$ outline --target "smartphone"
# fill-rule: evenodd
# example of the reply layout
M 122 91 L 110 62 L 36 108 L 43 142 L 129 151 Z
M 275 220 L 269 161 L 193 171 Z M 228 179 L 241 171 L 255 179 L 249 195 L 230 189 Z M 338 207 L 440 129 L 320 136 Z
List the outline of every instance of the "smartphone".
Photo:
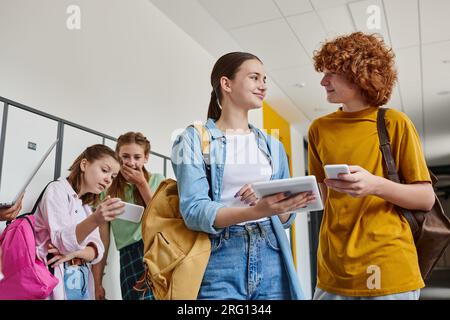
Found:
M 121 201 L 124 205 L 125 203 L 124 212 L 116 217 L 119 219 L 130 221 L 136 223 L 140 223 L 142 218 L 143 213 L 145 208 L 141 206 L 122 201 Z
M 50 253 L 48 253 L 46 257 L 47 261 L 47 262 L 51 260 L 54 256 L 54 254 Z M 54 268 L 49 265 L 48 268 L 52 275 L 54 275 Z
M 347 164 L 332 164 L 330 165 L 325 165 L 324 167 L 326 175 L 328 179 L 339 179 L 338 174 L 342 173 L 349 174 L 350 174 L 350 170 Z

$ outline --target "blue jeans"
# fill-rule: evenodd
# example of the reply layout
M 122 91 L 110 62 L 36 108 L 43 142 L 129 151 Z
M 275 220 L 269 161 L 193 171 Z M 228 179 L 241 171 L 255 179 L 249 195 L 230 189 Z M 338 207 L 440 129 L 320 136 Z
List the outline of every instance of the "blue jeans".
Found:
M 89 267 L 85 264 L 79 266 L 77 265 L 69 265 L 66 261 L 64 264 L 64 287 L 66 295 L 67 300 L 89 300 L 88 282 L 89 280 Z
M 325 291 L 317 287 L 316 288 L 314 294 L 313 300 L 418 300 L 420 296 L 420 289 L 395 294 L 391 294 L 379 296 L 348 296 L 333 294 Z
M 277 300 L 290 299 L 289 284 L 280 249 L 270 221 L 266 221 L 249 223 L 244 226 L 238 225 L 228 227 L 221 233 L 217 235 L 210 235 L 212 247 L 210 259 L 199 290 L 198 299 L 239 300 Z

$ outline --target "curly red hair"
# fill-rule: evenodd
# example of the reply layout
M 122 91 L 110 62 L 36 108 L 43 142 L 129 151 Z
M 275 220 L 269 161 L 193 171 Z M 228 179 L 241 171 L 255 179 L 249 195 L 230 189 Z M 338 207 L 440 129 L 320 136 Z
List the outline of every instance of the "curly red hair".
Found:
M 375 34 L 368 35 L 361 32 L 356 32 L 349 35 L 337 37 L 337 38 L 324 44 L 320 50 L 314 52 L 314 66 L 317 72 L 322 72 L 326 69 L 331 72 L 341 74 L 360 88 L 362 95 L 370 105 L 379 106 L 386 104 L 390 99 L 394 85 L 397 79 L 397 72 L 394 66 L 394 61 L 395 55 L 390 47 L 388 48 L 381 37 Z

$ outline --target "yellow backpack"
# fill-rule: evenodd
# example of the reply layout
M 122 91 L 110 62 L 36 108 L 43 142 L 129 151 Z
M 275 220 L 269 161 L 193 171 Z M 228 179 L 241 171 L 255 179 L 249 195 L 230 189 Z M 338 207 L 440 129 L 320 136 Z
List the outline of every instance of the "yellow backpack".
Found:
M 179 210 L 179 199 L 177 183 L 173 178 L 162 181 L 145 210 L 142 219 L 142 238 L 144 245 L 144 253 L 145 273 L 135 285 L 135 289 L 144 293 L 150 287 L 156 300 L 196 300 L 209 259 L 211 248 L 211 243 L 207 233 L 190 230 L 186 226 Z M 205 162 L 209 165 L 209 152 L 210 138 L 209 131 L 201 125 L 193 125 L 200 132 L 202 151 Z M 207 172 L 209 184 L 211 185 L 210 181 L 209 166 Z

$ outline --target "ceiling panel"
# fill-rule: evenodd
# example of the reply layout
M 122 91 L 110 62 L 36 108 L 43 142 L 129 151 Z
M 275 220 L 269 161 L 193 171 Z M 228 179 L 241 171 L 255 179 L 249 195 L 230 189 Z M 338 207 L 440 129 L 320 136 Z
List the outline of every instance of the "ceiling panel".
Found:
M 355 29 L 347 6 L 334 7 L 336 8 L 325 9 L 317 11 L 318 14 L 321 19 L 327 33 L 330 38 L 335 37 L 339 35 L 348 34 L 355 31 Z
M 446 40 L 450 40 L 450 20 L 449 16 L 450 10 L 450 0 L 438 0 L 428 1 L 420 0 L 421 25 L 422 37 L 422 43 L 424 44 L 433 42 Z
M 422 99 L 421 77 L 420 60 L 420 48 L 418 46 L 401 49 L 396 49 L 396 61 L 398 72 L 398 78 L 400 85 L 399 87 L 403 104 L 403 110 L 413 122 L 423 142 L 424 141 Z
M 218 22 L 227 29 L 254 24 L 255 23 L 281 18 L 281 14 L 272 0 L 229 0 L 225 1 L 221 0 L 198 0 L 210 14 L 217 19 Z
M 383 5 L 381 0 L 369 0 L 365 1 L 355 2 L 349 4 L 349 7 L 356 26 L 357 30 L 367 33 L 377 33 L 382 35 L 386 44 L 390 45 L 390 40 L 385 17 L 384 12 Z M 379 17 L 380 23 L 379 28 L 375 29 L 369 28 L 368 22 L 372 21 L 372 17 L 373 15 L 372 11 L 367 12 L 370 6 L 376 6 L 380 15 Z
M 314 10 L 309 0 L 274 0 L 282 12 L 284 16 L 296 15 Z
M 424 73 L 423 72 L 424 82 L 424 93 L 426 98 L 429 99 L 427 104 L 434 102 L 434 99 L 440 100 L 441 92 L 450 91 L 450 63 L 447 62 L 450 60 L 450 41 L 446 41 L 429 45 L 424 45 L 422 49 L 422 53 Z M 449 116 L 450 112 L 448 112 Z
M 234 43 L 242 50 L 254 53 L 264 61 L 269 78 L 269 86 L 277 91 L 273 92 L 269 89 L 268 101 L 277 109 L 292 112 L 292 117 L 287 117 L 294 122 L 300 118 L 301 110 L 310 120 L 335 110 L 338 106 L 327 103 L 325 94 L 320 84 L 321 75 L 315 72 L 312 65 L 311 54 L 320 44 L 329 39 L 359 30 L 369 33 L 380 33 L 388 45 L 393 44 L 399 76 L 398 84 L 387 106 L 403 110 L 414 123 L 423 141 L 429 163 L 450 163 L 450 94 L 441 94 L 450 90 L 450 0 L 281 0 L 191 0 L 207 15 L 216 20 Z M 210 37 L 208 43 L 216 42 L 220 53 L 234 50 L 219 32 L 204 26 L 198 33 L 205 39 L 205 33 Z M 380 10 L 381 30 L 368 30 L 367 22 L 372 13 L 366 11 L 370 5 L 376 5 Z M 183 8 L 183 14 L 176 17 L 183 20 L 192 19 L 197 24 L 206 25 L 202 18 Z M 421 51 L 420 40 L 425 44 Z M 174 3 L 186 0 L 170 0 Z
M 309 56 L 312 57 L 314 50 L 319 49 L 323 41 L 327 36 L 319 17 L 317 16 L 316 12 L 308 13 L 287 18 L 288 22 L 298 37 L 305 48 Z
M 415 0 L 384 0 L 383 2 L 385 9 L 393 48 L 402 48 L 412 46 L 416 46 L 420 44 L 419 27 L 419 23 L 418 2 Z
M 355 0 L 311 0 L 311 2 L 315 10 L 325 9 L 330 8 L 341 6 Z
M 246 50 L 260 57 L 266 66 L 266 70 L 270 70 L 303 65 L 311 63 L 303 48 L 300 44 L 284 19 L 281 19 L 250 26 L 234 29 L 230 31 L 238 43 Z

